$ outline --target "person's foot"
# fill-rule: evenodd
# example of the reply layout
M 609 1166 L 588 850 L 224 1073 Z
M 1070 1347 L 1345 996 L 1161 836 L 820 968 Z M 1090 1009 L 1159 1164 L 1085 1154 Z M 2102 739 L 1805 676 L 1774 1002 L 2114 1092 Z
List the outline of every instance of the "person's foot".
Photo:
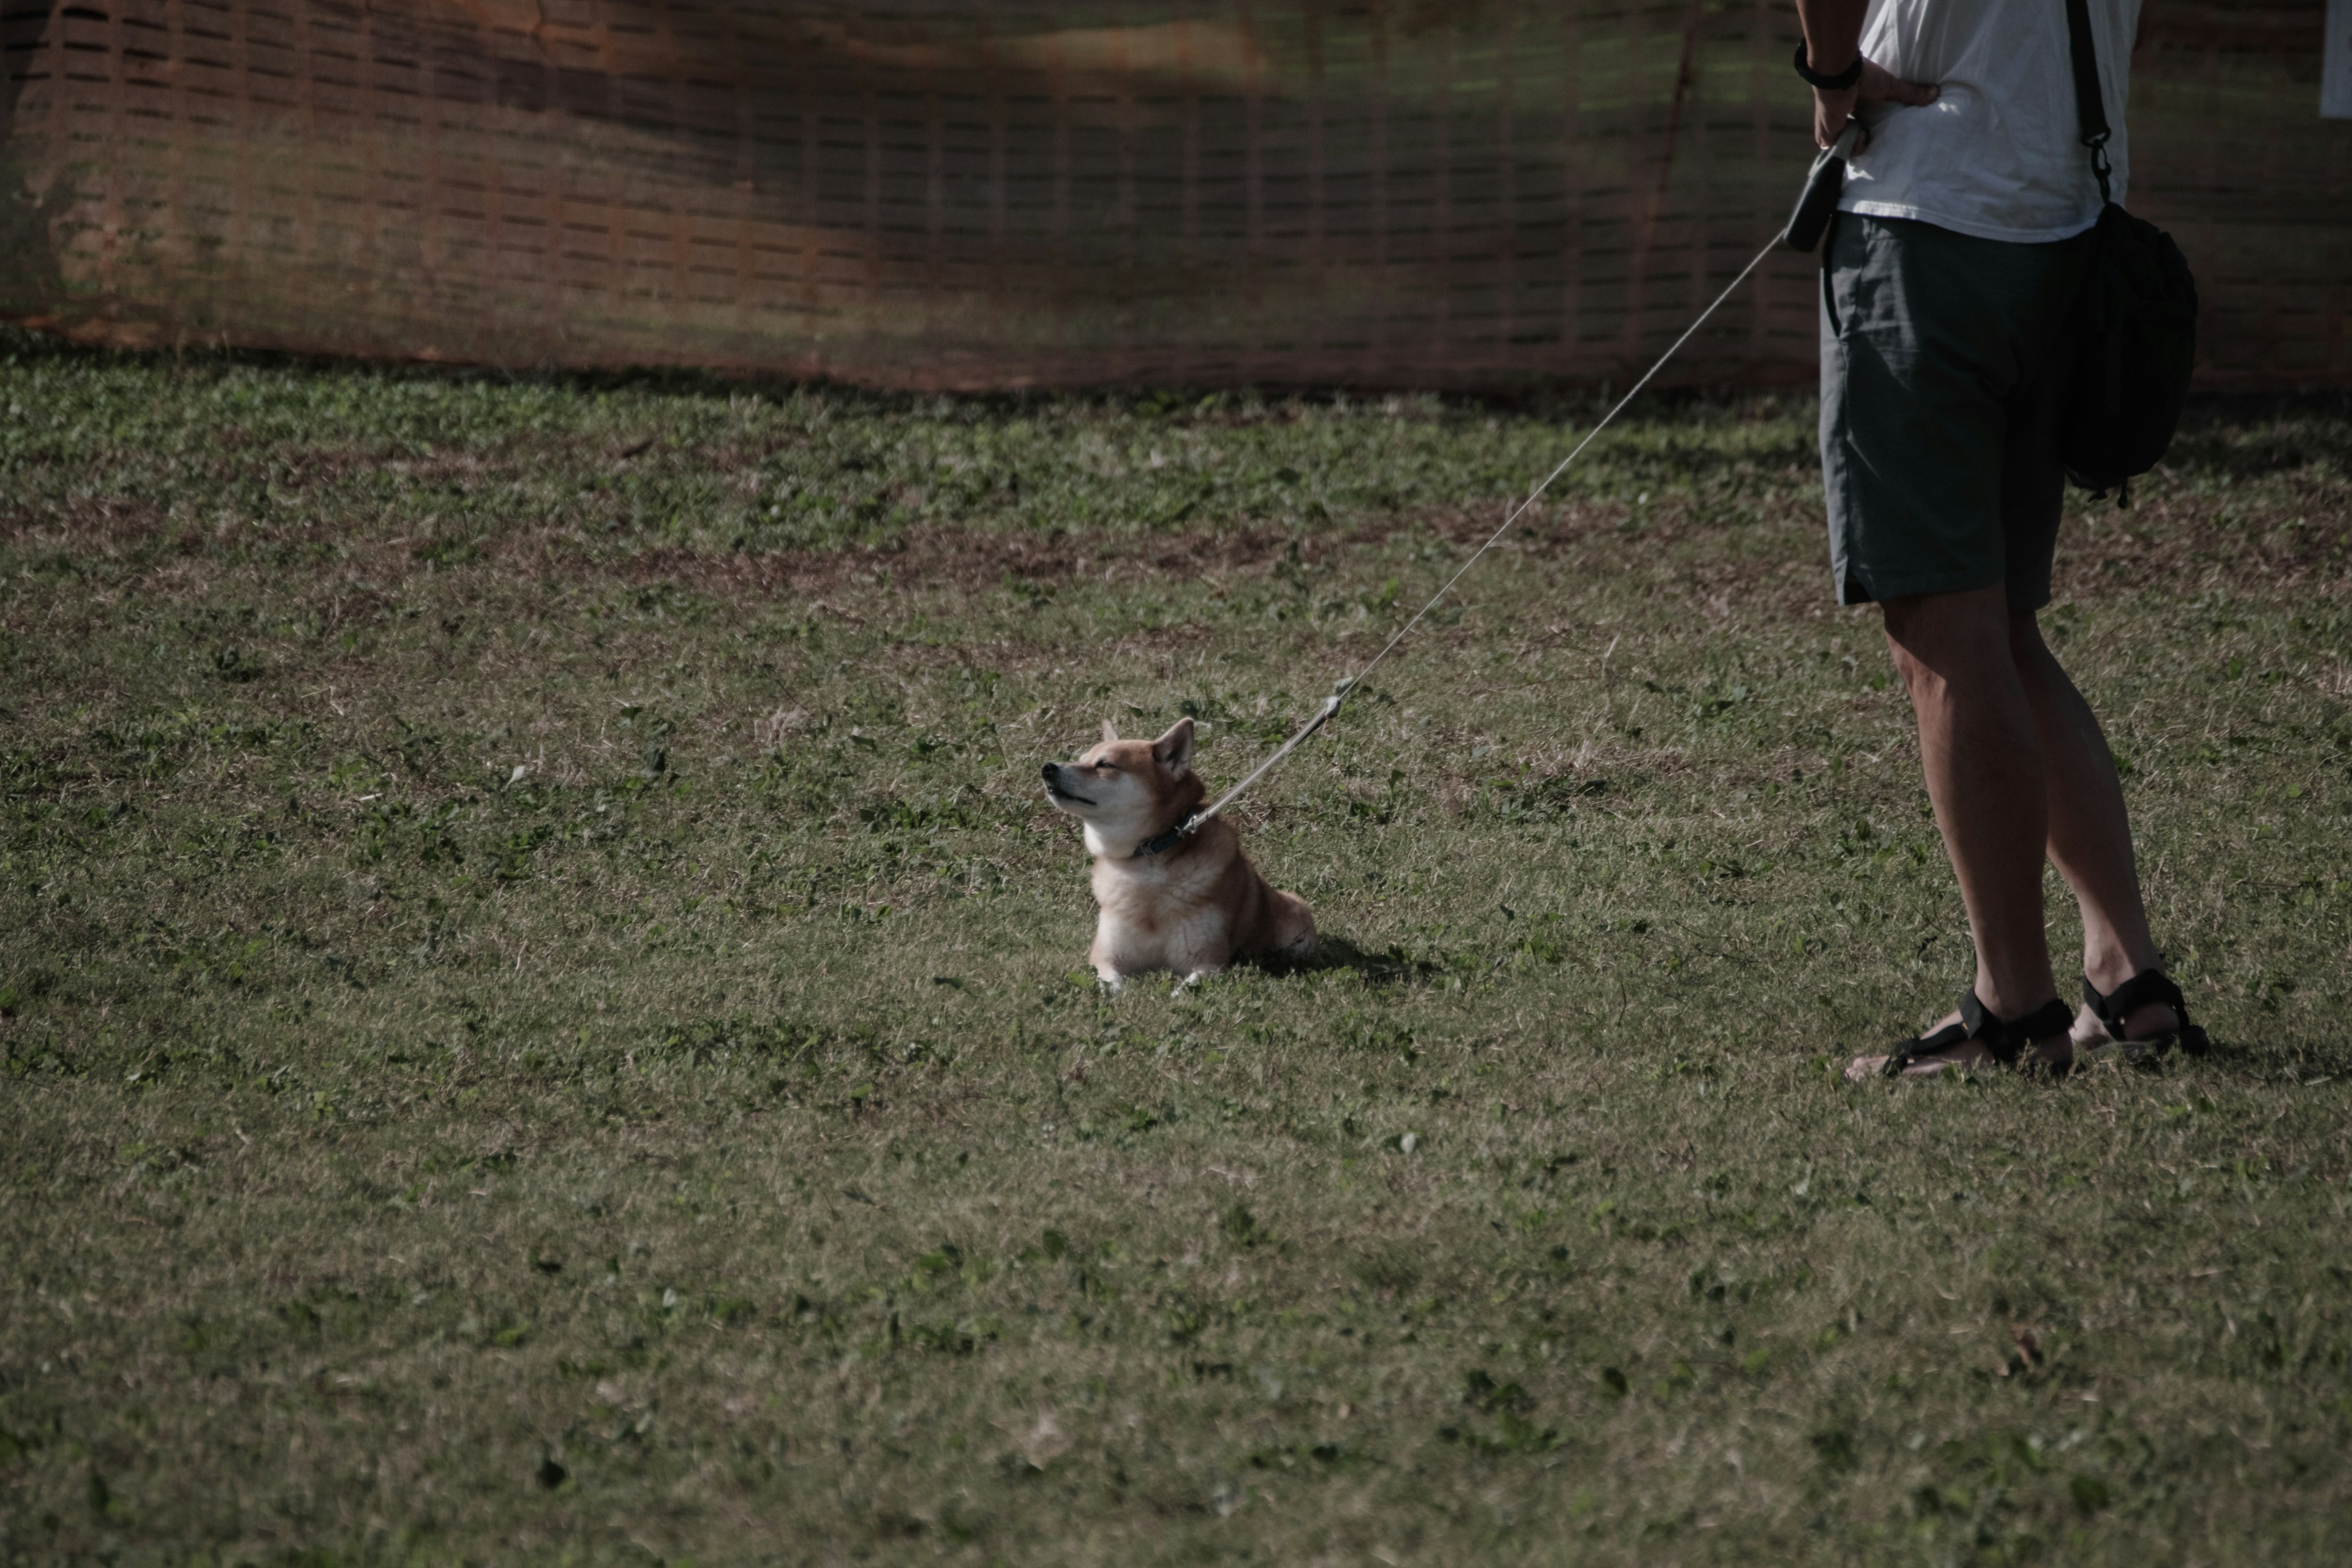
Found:
M 2124 1040 L 2114 1039 L 2094 1009 L 2086 1004 L 2078 1010 L 2070 1036 L 2074 1058 L 2084 1066 L 2102 1060 L 2137 1061 L 2147 1056 L 2149 1046 L 2179 1033 L 2184 1026 L 2175 1008 L 2162 1003 L 2147 1003 L 2134 1010 L 2126 1020 Z
M 1996 1067 L 2000 1064 L 1981 1040 L 1961 1038 L 1955 1044 L 1938 1050 L 1919 1053 L 1895 1076 L 1905 1079 L 1924 1079 Z M 2063 1069 L 2074 1064 L 2081 1025 L 2078 1020 L 2074 1033 L 2058 1033 L 2031 1041 L 2015 1064 L 2019 1068 Z M 1859 1083 L 1884 1076 L 1888 1055 L 1853 1058 L 1843 1073 L 1847 1081 Z M 1963 1023 L 1957 1009 L 1938 1021 L 1921 1037 L 1926 1039 Z M 2100 1040 L 2105 1040 L 2105 1030 L 2094 1020 Z

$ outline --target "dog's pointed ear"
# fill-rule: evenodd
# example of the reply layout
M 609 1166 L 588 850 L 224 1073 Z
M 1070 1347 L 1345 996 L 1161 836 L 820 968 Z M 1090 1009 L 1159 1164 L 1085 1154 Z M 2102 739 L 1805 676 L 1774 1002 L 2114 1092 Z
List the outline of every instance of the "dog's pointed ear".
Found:
M 1107 718 L 1102 723 L 1101 739 L 1105 743 L 1116 742 L 1120 738 L 1112 721 Z
M 1180 720 L 1152 743 L 1154 758 L 1174 774 L 1181 774 L 1189 770 L 1194 749 L 1194 721 L 1190 716 Z

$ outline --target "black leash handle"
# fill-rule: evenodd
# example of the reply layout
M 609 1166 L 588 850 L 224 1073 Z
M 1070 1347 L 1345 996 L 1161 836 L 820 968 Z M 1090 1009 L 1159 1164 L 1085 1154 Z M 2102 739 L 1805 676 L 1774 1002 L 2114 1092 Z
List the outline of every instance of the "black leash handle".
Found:
M 1841 197 L 1847 167 L 1847 159 L 1862 130 L 1858 121 L 1850 120 L 1832 146 L 1820 152 L 1813 162 L 1805 186 L 1783 230 L 1782 240 L 1790 249 L 1811 254 L 1819 244 Z

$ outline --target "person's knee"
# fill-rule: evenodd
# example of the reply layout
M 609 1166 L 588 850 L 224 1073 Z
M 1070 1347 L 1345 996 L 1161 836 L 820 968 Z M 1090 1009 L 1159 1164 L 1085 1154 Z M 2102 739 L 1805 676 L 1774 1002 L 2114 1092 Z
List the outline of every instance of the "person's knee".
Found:
M 1933 667 L 1922 658 L 1902 637 L 1898 636 L 1890 620 L 1887 635 L 1890 653 L 1899 679 L 1906 694 L 1916 704 L 1936 680 Z
M 2021 679 L 2032 689 L 2072 685 L 2060 663 L 2041 633 L 2035 616 L 2030 612 L 2011 614 L 2008 628 L 2009 653 Z
M 1886 635 L 1899 668 L 1910 681 L 1914 668 L 1948 676 L 2009 655 L 2010 617 L 1998 588 L 1963 593 L 1922 595 L 1884 601 L 1882 607 Z

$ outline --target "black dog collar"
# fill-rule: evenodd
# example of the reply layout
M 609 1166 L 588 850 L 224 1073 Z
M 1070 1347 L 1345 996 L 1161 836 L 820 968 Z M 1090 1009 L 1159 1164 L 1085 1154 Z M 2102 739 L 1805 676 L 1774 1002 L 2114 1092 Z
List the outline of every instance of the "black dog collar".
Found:
M 1139 858 L 1160 854 L 1182 840 L 1192 829 L 1192 818 L 1189 816 L 1171 829 L 1140 843 L 1130 858 Z

